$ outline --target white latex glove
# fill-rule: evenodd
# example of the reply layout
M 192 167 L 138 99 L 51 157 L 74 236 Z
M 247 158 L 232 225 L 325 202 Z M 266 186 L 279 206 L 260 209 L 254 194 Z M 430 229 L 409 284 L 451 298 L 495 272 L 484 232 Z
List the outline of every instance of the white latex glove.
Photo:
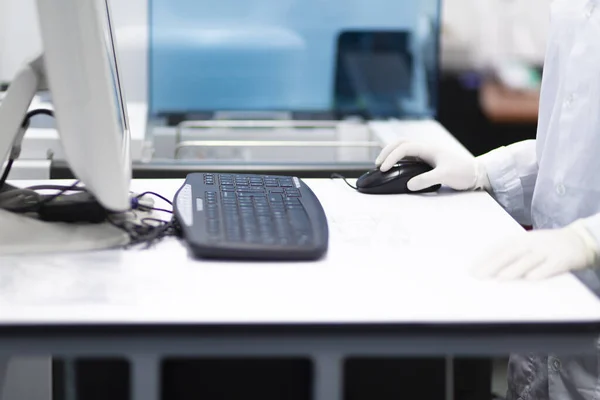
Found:
M 449 146 L 444 146 L 437 144 L 404 140 L 400 140 L 385 147 L 377 158 L 376 163 L 382 172 L 386 172 L 401 160 L 407 157 L 417 157 L 430 165 L 433 169 L 410 180 L 407 184 L 409 190 L 418 191 L 439 184 L 461 191 L 483 189 L 491 192 L 491 185 L 483 166 L 471 155 L 456 150 Z
M 579 270 L 595 266 L 598 259 L 599 251 L 597 242 L 579 221 L 564 228 L 559 229 L 534 231 L 526 232 L 501 243 L 474 264 L 475 266 L 472 271 L 475 276 L 481 278 L 495 278 L 501 280 L 513 280 L 518 279 L 541 280 L 571 271 Z

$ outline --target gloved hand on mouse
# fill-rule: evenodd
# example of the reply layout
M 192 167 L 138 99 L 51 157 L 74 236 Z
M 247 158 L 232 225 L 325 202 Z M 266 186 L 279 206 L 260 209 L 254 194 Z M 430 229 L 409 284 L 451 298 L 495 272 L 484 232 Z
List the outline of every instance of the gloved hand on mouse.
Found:
M 596 265 L 600 258 L 600 250 L 596 241 L 581 221 L 577 221 L 563 228 L 548 230 L 536 230 L 523 233 L 502 242 L 479 258 L 472 269 L 473 275 L 480 278 L 493 278 L 505 280 L 522 279 L 544 279 L 567 272 L 589 268 Z M 377 165 L 384 173 L 405 157 L 416 157 L 428 163 L 433 169 L 426 173 L 415 177 L 408 182 L 408 190 L 416 191 L 439 184 L 461 191 L 485 190 L 492 193 L 493 189 L 483 165 L 476 157 L 439 144 L 400 140 L 384 148 L 376 160 Z
M 491 191 L 491 185 L 483 168 L 473 156 L 450 149 L 437 144 L 401 140 L 385 147 L 376 160 L 377 165 L 382 172 L 386 172 L 398 162 L 406 157 L 416 157 L 428 163 L 433 169 L 428 172 L 412 178 L 407 184 L 408 190 L 417 191 L 439 184 L 461 191 L 481 189 Z

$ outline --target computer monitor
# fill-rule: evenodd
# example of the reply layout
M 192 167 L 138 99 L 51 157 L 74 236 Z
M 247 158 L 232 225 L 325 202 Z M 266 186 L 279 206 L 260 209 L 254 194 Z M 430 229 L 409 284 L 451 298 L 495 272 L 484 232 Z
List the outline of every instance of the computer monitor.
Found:
M 131 175 L 130 136 L 127 110 L 119 73 L 117 55 L 108 0 L 37 0 L 40 27 L 44 54 L 23 67 L 12 82 L 0 107 L 0 166 L 11 149 L 19 146 L 24 132 L 21 126 L 36 91 L 45 88 L 49 89 L 60 139 L 67 161 L 76 178 L 80 180 L 104 208 L 111 211 L 122 211 L 130 209 L 129 187 Z
M 105 208 L 112 210 L 125 210 L 130 208 L 129 189 L 131 174 L 130 137 L 127 110 L 119 73 L 117 52 L 108 0 L 38 0 L 37 5 L 44 55 L 46 78 L 50 92 L 59 134 L 66 158 L 72 171 Z

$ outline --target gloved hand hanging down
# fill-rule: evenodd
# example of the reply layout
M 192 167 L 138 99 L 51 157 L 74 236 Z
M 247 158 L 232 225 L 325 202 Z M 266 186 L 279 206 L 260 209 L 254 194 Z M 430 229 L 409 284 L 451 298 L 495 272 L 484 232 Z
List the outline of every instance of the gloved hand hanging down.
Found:
M 408 182 L 408 190 L 417 191 L 439 184 L 461 191 L 484 189 L 482 190 L 491 191 L 491 186 L 485 170 L 475 158 L 467 153 L 461 152 L 453 148 L 434 143 L 430 143 L 407 140 L 401 140 L 385 147 L 376 160 L 376 165 L 380 167 L 381 171 L 386 172 L 401 160 L 407 157 L 417 157 L 430 165 L 433 169 L 426 173 L 417 176 Z
M 597 265 L 600 253 L 597 242 L 580 220 L 563 228 L 548 230 L 541 230 L 525 232 L 500 243 L 477 260 L 472 270 L 474 275 L 481 278 L 494 278 L 502 280 L 528 279 L 537 280 L 549 278 L 560 274 L 593 267 Z

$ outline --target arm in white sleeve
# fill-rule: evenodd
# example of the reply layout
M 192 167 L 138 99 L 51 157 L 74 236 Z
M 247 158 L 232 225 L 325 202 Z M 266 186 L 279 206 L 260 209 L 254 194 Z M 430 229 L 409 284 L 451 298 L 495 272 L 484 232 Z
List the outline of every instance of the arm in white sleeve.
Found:
M 584 231 L 579 230 L 583 239 L 587 239 L 586 241 L 589 248 L 594 250 L 597 257 L 595 261 L 597 264 L 598 260 L 598 255 L 600 255 L 600 213 L 586 218 L 580 219 L 571 225 L 577 226 L 584 229 Z
M 536 140 L 527 140 L 504 147 L 498 148 L 477 158 L 477 160 L 486 172 L 490 182 L 492 190 L 491 194 L 502 207 L 518 222 L 524 225 L 531 225 L 531 206 L 533 194 L 538 172 L 538 167 L 536 153 Z

